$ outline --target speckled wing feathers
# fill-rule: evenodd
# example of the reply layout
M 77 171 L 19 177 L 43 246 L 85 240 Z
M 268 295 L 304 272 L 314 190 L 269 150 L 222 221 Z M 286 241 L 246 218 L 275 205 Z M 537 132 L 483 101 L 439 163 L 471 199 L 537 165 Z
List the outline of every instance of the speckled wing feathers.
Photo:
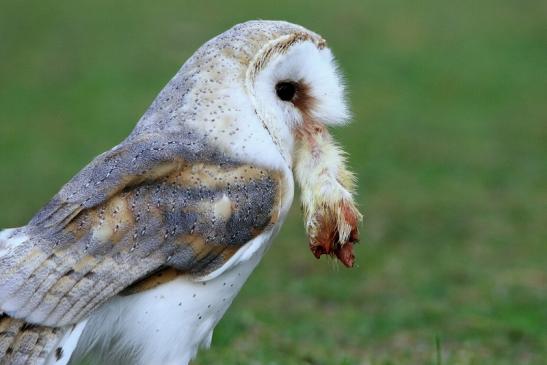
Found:
M 63 333 L 62 329 L 40 326 L 29 325 L 22 320 L 15 319 L 5 316 L 0 316 L 0 365 L 34 365 L 44 363 L 46 359 Z
M 281 174 L 246 164 L 238 164 L 190 136 L 148 135 L 125 143 L 100 156 L 68 183 L 25 229 L 28 241 L 17 246 L 0 259 L 0 308 L 11 316 L 35 323 L 51 326 L 61 326 L 77 322 L 110 297 L 157 270 L 172 268 L 181 274 L 204 275 L 220 267 L 243 245 L 277 221 Z
M 170 134 L 148 133 L 127 141 L 100 155 L 68 182 L 61 190 L 31 221 L 28 225 L 42 228 L 55 227 L 81 210 L 95 206 L 129 186 L 138 184 L 147 180 L 152 180 L 167 173 L 176 167 L 177 163 L 183 161 L 189 163 L 199 159 L 217 161 L 221 163 L 228 163 L 226 156 L 221 156 L 212 149 L 207 149 L 204 141 L 195 141 L 198 137 L 190 132 L 185 135 L 179 134 Z

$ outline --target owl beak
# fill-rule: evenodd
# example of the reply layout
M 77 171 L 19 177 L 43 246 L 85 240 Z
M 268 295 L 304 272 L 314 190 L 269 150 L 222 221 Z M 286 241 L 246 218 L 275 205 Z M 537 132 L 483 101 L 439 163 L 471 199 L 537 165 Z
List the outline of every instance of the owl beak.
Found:
M 362 217 L 357 208 L 353 196 L 355 181 L 354 175 L 345 167 L 345 154 L 335 142 L 324 126 L 319 123 L 308 120 L 297 130 L 297 143 L 294 168 L 296 179 L 301 188 L 301 196 L 306 229 L 309 239 L 309 246 L 315 257 L 319 258 L 323 255 L 335 256 L 347 267 L 353 267 L 355 258 L 353 252 L 353 246 L 358 240 L 358 227 Z

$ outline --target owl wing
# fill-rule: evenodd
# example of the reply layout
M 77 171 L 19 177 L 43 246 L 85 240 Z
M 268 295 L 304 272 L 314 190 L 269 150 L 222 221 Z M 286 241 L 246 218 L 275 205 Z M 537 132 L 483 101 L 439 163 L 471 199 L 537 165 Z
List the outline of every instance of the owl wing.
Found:
M 120 145 L 116 148 L 99 156 L 71 180 L 17 235 L 19 242 L 0 257 L 0 310 L 31 323 L 49 326 L 60 326 L 76 323 L 109 298 L 128 288 L 126 292 L 146 289 L 150 284 L 140 285 L 159 271 L 169 272 L 170 276 L 183 274 L 202 276 L 220 267 L 243 245 L 273 225 L 278 218 L 282 179 L 281 173 L 234 161 L 205 144 L 180 135 L 146 135 Z

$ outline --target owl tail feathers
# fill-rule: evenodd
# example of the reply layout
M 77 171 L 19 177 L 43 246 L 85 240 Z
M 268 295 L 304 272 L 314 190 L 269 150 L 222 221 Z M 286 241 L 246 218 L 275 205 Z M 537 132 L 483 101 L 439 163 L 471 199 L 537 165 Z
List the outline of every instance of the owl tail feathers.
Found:
M 63 334 L 63 330 L 55 328 L 29 324 L 22 320 L 9 317 L 4 314 L 0 314 L 0 365 L 40 365 L 45 364 L 48 357 L 57 345 Z M 53 356 L 58 356 L 63 354 L 54 353 Z

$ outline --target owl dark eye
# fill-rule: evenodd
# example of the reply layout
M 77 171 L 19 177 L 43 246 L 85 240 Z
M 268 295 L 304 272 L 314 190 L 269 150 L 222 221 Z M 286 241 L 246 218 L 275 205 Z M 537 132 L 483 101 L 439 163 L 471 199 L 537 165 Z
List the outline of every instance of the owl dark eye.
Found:
M 297 84 L 293 82 L 284 81 L 276 84 L 275 89 L 276 89 L 276 93 L 279 98 L 284 101 L 292 101 L 294 98 L 296 94 L 297 88 Z

